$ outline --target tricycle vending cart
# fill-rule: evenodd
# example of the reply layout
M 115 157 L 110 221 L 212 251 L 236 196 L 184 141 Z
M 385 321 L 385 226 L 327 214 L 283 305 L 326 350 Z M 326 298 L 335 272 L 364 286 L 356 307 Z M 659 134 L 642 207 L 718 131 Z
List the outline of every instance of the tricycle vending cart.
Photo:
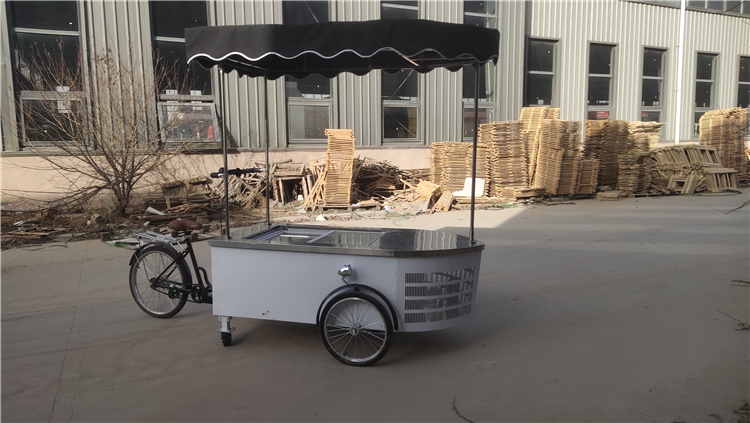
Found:
M 268 204 L 265 223 L 233 232 L 229 232 L 229 209 L 226 203 L 226 235 L 210 241 L 213 284 L 209 283 L 206 271 L 197 266 L 188 240 L 187 252 L 168 252 L 180 268 L 177 273 L 158 265 L 157 275 L 144 277 L 146 286 L 132 291 L 138 305 L 154 317 L 171 317 L 175 312 L 171 303 L 189 301 L 213 303 L 213 312 L 221 322 L 220 335 L 225 347 L 231 344 L 230 318 L 238 317 L 317 324 L 325 346 L 334 357 L 349 365 L 369 365 L 378 361 L 388 352 L 393 332 L 412 332 L 442 329 L 466 323 L 474 309 L 481 256 L 484 245 L 474 239 L 474 217 L 479 69 L 484 62 L 497 61 L 499 33 L 493 29 L 423 20 L 380 20 L 359 22 L 331 22 L 307 25 L 258 25 L 188 28 L 185 32 L 187 57 L 206 68 L 218 66 L 220 73 L 220 95 L 223 103 L 223 82 L 226 73 L 236 71 L 239 75 L 273 80 L 286 75 L 300 78 L 316 73 L 330 78 L 347 71 L 360 76 L 377 69 L 392 73 L 406 68 L 423 74 L 440 67 L 455 71 L 471 64 L 476 71 L 470 236 L 428 230 L 347 228 L 270 223 Z M 145 266 L 148 246 L 136 252 L 131 262 L 131 289 Z M 168 299 L 165 313 L 155 313 L 144 305 L 152 290 Z M 223 134 L 224 166 L 216 175 L 223 177 L 226 188 L 228 176 L 242 174 L 243 170 L 228 171 L 226 138 Z M 185 232 L 200 225 L 179 220 L 172 227 Z M 184 260 L 190 254 L 198 283 L 194 283 Z M 269 180 L 267 125 L 266 121 L 266 176 Z M 177 283 L 171 279 L 171 272 L 183 275 Z

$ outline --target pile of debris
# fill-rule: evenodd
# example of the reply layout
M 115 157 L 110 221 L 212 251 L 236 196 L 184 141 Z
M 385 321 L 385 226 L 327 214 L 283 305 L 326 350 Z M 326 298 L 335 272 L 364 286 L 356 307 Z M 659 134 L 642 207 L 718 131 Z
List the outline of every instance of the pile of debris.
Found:
M 701 120 L 701 143 L 713 147 L 699 151 L 689 147 L 670 147 L 653 150 L 659 142 L 662 122 L 586 121 L 583 128 L 579 122 L 558 120 L 560 109 L 545 107 L 524 107 L 518 121 L 495 122 L 479 125 L 477 151 L 477 204 L 497 203 L 553 195 L 595 195 L 601 199 L 615 199 L 636 195 L 655 195 L 723 190 L 737 188 L 737 176 L 748 175 L 750 153 L 744 152 L 743 141 L 747 128 L 747 110 L 738 108 L 708 112 Z M 264 206 L 266 189 L 277 203 L 285 204 L 302 199 L 304 210 L 333 208 L 398 207 L 398 203 L 410 204 L 410 209 L 449 210 L 452 204 L 469 204 L 472 161 L 472 143 L 447 141 L 431 143 L 429 169 L 402 170 L 388 162 L 355 156 L 355 142 L 352 130 L 327 129 L 328 147 L 326 157 L 311 160 L 308 166 L 287 162 L 272 164 L 271 183 L 267 183 L 265 172 L 230 179 L 229 193 L 230 203 L 245 209 Z M 168 220 L 176 217 L 206 218 L 219 211 L 224 194 L 223 180 L 213 189 L 207 187 L 204 177 L 163 185 L 163 197 L 149 201 L 146 205 L 165 214 L 159 217 L 149 216 L 151 220 Z M 578 143 L 584 129 L 583 144 Z M 206 187 L 200 192 L 194 192 L 199 187 Z
M 714 192 L 720 192 L 730 189 L 739 189 L 736 176 L 737 170 L 722 167 L 714 147 L 690 145 L 691 146 L 676 146 L 660 148 L 653 151 L 651 155 L 652 163 L 651 167 L 652 177 L 648 192 L 654 194 L 688 194 L 705 191 Z
M 217 205 L 212 205 L 212 195 L 214 191 L 209 186 L 210 179 L 206 177 L 196 177 L 183 180 L 176 180 L 160 184 L 161 195 L 152 195 L 144 197 L 144 212 L 130 216 L 150 223 L 158 223 L 169 222 L 178 218 L 204 221 L 213 217 L 221 211 Z
M 403 186 L 404 173 L 397 167 L 386 162 L 379 161 L 369 158 L 360 159 L 358 156 L 354 161 L 353 181 L 354 181 L 352 188 L 355 201 L 359 203 L 370 200 L 377 201 L 390 197 L 395 191 Z
M 2 237 L 3 241 L 14 239 L 30 241 L 49 241 L 53 236 L 62 234 L 70 231 L 70 228 L 49 226 L 54 209 L 49 209 L 36 213 L 35 217 L 24 219 L 17 221 L 12 224 L 12 229 L 3 231 Z M 3 212 L 3 219 L 7 219 L 10 215 Z

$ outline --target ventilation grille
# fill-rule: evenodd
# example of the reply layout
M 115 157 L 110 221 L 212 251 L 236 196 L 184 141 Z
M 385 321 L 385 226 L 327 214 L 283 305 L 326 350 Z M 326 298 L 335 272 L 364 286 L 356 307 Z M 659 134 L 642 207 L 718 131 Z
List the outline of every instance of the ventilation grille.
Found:
M 471 313 L 471 305 L 467 305 L 460 308 L 436 312 L 422 313 L 406 313 L 405 318 L 405 323 L 423 323 L 441 321 L 459 317 Z
M 405 323 L 423 323 L 441 321 L 456 318 L 470 313 L 474 295 L 474 268 L 466 268 L 447 272 L 425 273 L 406 273 L 405 278 Z

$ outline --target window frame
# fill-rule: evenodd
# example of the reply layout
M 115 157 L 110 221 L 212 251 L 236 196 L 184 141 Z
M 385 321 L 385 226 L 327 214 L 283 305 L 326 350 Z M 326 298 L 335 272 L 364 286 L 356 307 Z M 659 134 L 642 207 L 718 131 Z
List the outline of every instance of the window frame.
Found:
M 325 135 L 321 138 L 293 138 L 292 133 L 292 126 L 291 111 L 292 107 L 303 107 L 308 106 L 317 107 L 321 107 L 325 106 L 328 110 L 328 128 L 334 128 L 334 99 L 337 94 L 337 77 L 328 79 L 330 81 L 328 98 L 319 98 L 293 97 L 288 95 L 287 83 L 289 82 L 289 76 L 284 76 L 283 78 L 286 120 L 286 124 L 287 146 L 291 147 L 300 146 L 306 147 L 311 146 L 323 146 L 327 145 L 327 138 Z M 335 17 L 335 11 L 333 2 L 326 1 L 328 9 L 328 22 L 334 21 Z M 283 4 L 289 0 L 285 0 L 280 2 L 281 15 L 283 25 Z
M 487 72 L 485 81 L 488 86 L 489 94 L 487 98 L 480 98 L 478 102 L 478 109 L 485 110 L 487 123 L 492 122 L 494 117 L 497 87 L 497 70 L 495 65 L 491 62 L 487 62 L 479 72 Z M 471 129 L 473 132 L 473 127 L 467 128 L 466 115 L 467 111 L 471 111 L 472 115 L 474 110 L 474 95 L 472 92 L 470 97 L 466 97 L 463 91 L 463 86 L 467 76 L 467 69 L 471 69 L 471 72 L 474 72 L 471 65 L 463 66 L 462 75 L 462 90 L 461 97 L 462 105 L 461 131 L 463 141 L 473 141 L 473 134 L 467 135 L 467 129 Z M 465 22 L 467 16 L 475 17 L 485 19 L 486 27 L 493 29 L 498 29 L 499 11 L 499 2 L 494 0 L 487 0 L 494 3 L 494 13 L 488 13 L 468 12 L 464 10 L 462 14 L 463 22 Z
M 615 111 L 615 105 L 616 101 L 614 89 L 615 81 L 615 74 L 617 51 L 618 44 L 590 41 L 588 45 L 587 77 L 586 102 L 586 120 L 591 120 L 588 115 L 593 112 L 608 112 L 607 119 L 614 119 Z M 591 53 L 591 47 L 594 45 L 611 47 L 610 55 L 609 74 L 600 74 L 590 73 Z M 609 96 L 607 105 L 588 105 L 588 103 L 591 77 L 596 78 L 609 78 Z
M 211 94 L 203 94 L 197 95 L 193 94 L 165 93 L 157 93 L 159 102 L 181 102 L 185 103 L 190 102 L 215 102 L 215 80 L 214 69 L 209 69 L 209 82 L 211 86 Z M 152 5 L 152 0 L 147 0 L 147 7 L 148 5 L 150 43 L 152 52 L 156 53 L 156 42 L 180 43 L 185 44 L 185 38 L 165 36 L 157 36 L 154 31 L 154 15 Z M 211 12 L 208 1 L 203 0 L 206 10 L 207 23 L 210 24 Z M 157 67 L 156 59 L 154 56 L 153 70 L 156 71 Z
M 193 145 L 215 146 L 222 142 L 222 132 L 219 123 L 215 94 L 216 90 L 216 72 L 213 68 L 209 70 L 208 80 L 211 87 L 211 94 L 181 94 L 175 90 L 167 89 L 167 93 L 156 92 L 157 100 L 157 117 L 159 124 L 159 131 L 162 143 L 169 144 L 184 141 L 168 138 L 165 132 L 165 119 L 162 106 L 171 106 L 180 107 L 194 105 L 207 106 L 211 107 L 215 134 L 214 139 L 186 141 Z M 154 20 L 156 15 L 153 13 L 152 0 L 147 1 L 149 21 L 149 40 L 152 52 L 156 53 L 156 42 L 185 43 L 185 38 L 166 36 L 159 36 L 155 34 Z M 210 26 L 211 20 L 211 10 L 208 1 L 203 1 L 206 8 L 206 21 Z M 157 71 L 156 55 L 154 54 L 152 70 Z
M 327 137 L 319 138 L 292 138 L 291 121 L 291 108 L 297 106 L 326 107 L 328 110 L 328 128 L 333 128 L 333 94 L 330 99 L 313 99 L 294 97 L 288 97 L 286 102 L 287 130 L 288 146 L 296 146 L 327 145 Z M 333 83 L 330 90 L 333 92 Z
M 558 55 L 560 39 L 556 39 L 539 37 L 527 37 L 524 61 L 524 66 L 525 70 L 524 75 L 524 86 L 523 101 L 524 107 L 556 107 L 558 98 L 557 93 L 557 80 L 556 76 L 558 71 Z M 546 71 L 528 70 L 528 58 L 531 48 L 531 43 L 535 41 L 548 42 L 553 44 L 552 61 L 552 71 Z M 547 75 L 552 77 L 550 104 L 535 104 L 527 103 L 528 91 L 529 75 Z
M 696 120 L 696 114 L 699 113 L 704 114 L 714 108 L 714 105 L 716 97 L 716 91 L 715 93 L 717 72 L 716 70 L 718 62 L 719 53 L 697 51 L 694 62 L 695 80 L 693 94 L 693 119 L 694 123 L 693 134 L 693 138 L 699 138 L 699 118 Z M 698 106 L 696 96 L 698 87 L 698 83 L 707 83 L 711 83 L 710 101 L 708 106 Z M 709 56 L 712 58 L 711 67 L 711 79 L 698 79 L 698 62 L 700 56 Z
M 159 131 L 161 136 L 161 140 L 166 144 L 188 142 L 197 144 L 212 143 L 218 143 L 222 142 L 221 131 L 218 122 L 217 106 L 215 102 L 205 102 L 195 101 L 189 102 L 167 101 L 159 101 L 157 104 L 157 112 L 160 125 L 159 126 Z M 164 111 L 163 106 L 170 107 L 208 107 L 210 108 L 214 131 L 214 139 L 184 141 L 180 139 L 169 138 L 165 132 L 165 126 L 163 123 L 165 120 Z
M 379 84 L 381 131 L 381 146 L 390 146 L 425 145 L 425 138 L 423 132 L 423 128 L 424 118 L 423 113 L 424 109 L 421 104 L 425 90 L 423 74 L 417 72 L 417 94 L 416 99 L 408 100 L 392 100 L 384 98 L 383 91 L 383 78 L 386 74 L 382 69 L 379 73 Z M 385 133 L 385 109 L 391 107 L 412 108 L 416 108 L 416 114 L 417 118 L 416 129 L 417 133 L 415 138 L 386 138 Z M 389 3 L 388 0 L 381 0 L 379 3 L 379 15 L 382 20 L 382 12 L 384 8 L 416 11 L 418 19 L 422 11 L 420 2 L 415 6 L 397 4 Z
M 737 107 L 743 107 L 740 103 L 740 88 L 743 86 L 747 86 L 750 92 L 750 80 L 747 81 L 743 81 L 740 79 L 741 73 L 742 60 L 745 59 L 747 60 L 747 66 L 750 67 L 750 56 L 738 55 L 737 70 L 738 68 L 738 79 L 737 84 L 738 82 L 737 96 L 736 103 Z M 748 99 L 748 104 L 744 105 L 744 109 L 745 108 L 750 108 L 750 99 Z
M 659 47 L 643 46 L 642 55 L 641 78 L 641 121 L 643 121 L 643 113 L 654 112 L 659 112 L 659 117 L 658 122 L 664 122 L 664 117 L 665 101 L 664 90 L 666 82 L 666 71 L 668 48 Z M 645 62 L 645 55 L 648 50 L 661 52 L 661 77 L 648 76 L 643 74 L 643 62 Z M 660 89 L 659 106 L 645 106 L 643 96 L 643 83 L 647 80 L 655 80 L 660 82 Z
M 24 101 L 78 101 L 84 109 L 89 106 L 82 100 L 85 96 L 81 95 L 88 88 L 88 62 L 83 58 L 87 57 L 86 43 L 81 41 L 86 39 L 83 11 L 80 2 L 75 1 L 76 9 L 77 31 L 21 27 L 15 27 L 13 20 L 13 2 L 8 2 L 6 6 L 6 18 L 7 28 L 10 44 L 9 48 L 14 98 L 17 104 L 12 107 L 17 107 L 16 114 L 17 121 L 20 126 L 19 136 L 16 145 L 9 148 L 4 142 L 3 151 L 22 151 L 27 148 L 35 148 L 54 151 L 60 150 L 54 146 L 44 145 L 48 142 L 27 141 L 24 106 Z M 48 90 L 43 91 L 22 89 L 17 73 L 18 67 L 15 51 L 18 47 L 17 34 L 25 34 L 74 37 L 78 37 L 78 51 L 82 85 L 78 91 L 68 91 L 61 98 L 61 92 Z M 58 141 L 72 143 L 86 140 L 60 140 Z

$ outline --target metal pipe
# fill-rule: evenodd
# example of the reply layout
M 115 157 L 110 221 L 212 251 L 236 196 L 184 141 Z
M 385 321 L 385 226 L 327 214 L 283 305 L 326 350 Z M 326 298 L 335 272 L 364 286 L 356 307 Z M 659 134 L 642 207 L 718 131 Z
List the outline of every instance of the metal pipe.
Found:
M 479 84 L 479 74 L 480 66 L 479 62 L 474 64 L 475 72 L 475 81 L 474 104 L 474 123 L 473 146 L 472 171 L 471 194 L 470 230 L 470 245 L 474 245 L 474 230 L 475 208 L 475 197 L 476 175 L 477 148 L 478 140 L 478 106 Z
M 221 126 L 222 136 L 221 134 L 224 169 L 223 176 L 224 186 L 225 204 L 226 238 L 231 240 L 229 217 L 229 201 L 228 178 L 228 157 L 227 148 L 228 150 L 226 135 L 226 126 L 227 120 L 225 108 L 224 83 L 224 73 L 221 68 L 219 71 L 219 95 L 222 121 Z
M 679 30 L 677 76 L 677 82 L 675 112 L 675 120 L 674 143 L 679 144 L 681 125 L 681 112 L 682 90 L 683 71 L 684 49 L 685 16 L 686 0 L 681 1 Z
M 270 226 L 270 190 L 272 189 L 271 184 L 269 157 L 269 147 L 270 141 L 268 115 L 269 115 L 268 108 L 268 91 L 267 89 L 268 81 L 267 77 L 264 73 L 264 92 L 265 126 L 265 158 L 266 180 L 266 224 Z

